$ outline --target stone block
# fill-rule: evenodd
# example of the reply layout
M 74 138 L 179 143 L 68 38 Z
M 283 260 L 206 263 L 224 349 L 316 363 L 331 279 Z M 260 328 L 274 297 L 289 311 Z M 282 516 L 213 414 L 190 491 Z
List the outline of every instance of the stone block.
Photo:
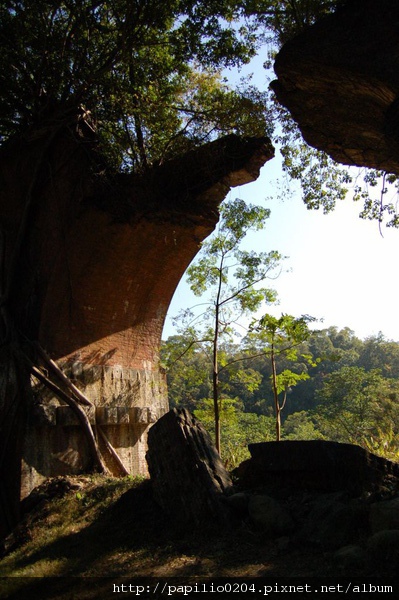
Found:
M 150 428 L 148 436 L 148 449 L 146 457 L 151 478 L 155 499 L 166 512 L 178 522 L 195 527 L 227 524 L 229 511 L 224 496 L 232 491 L 232 482 L 228 473 L 207 432 L 202 425 L 185 409 L 173 409 L 163 416 Z
M 370 505 L 370 525 L 372 533 L 384 530 L 399 530 L 399 497 L 393 499 L 377 502 Z
M 106 406 L 104 411 L 105 421 L 106 425 L 114 425 L 118 424 L 118 411 L 117 407 L 110 407 Z
M 399 465 L 372 454 L 359 446 L 334 442 L 318 440 L 310 441 L 292 441 L 266 442 L 248 445 L 252 457 L 240 465 L 237 474 L 242 484 L 247 487 L 256 487 L 261 485 L 332 492 L 332 491 L 347 490 L 353 494 L 358 495 L 365 491 L 371 491 L 377 488 L 387 474 L 399 475 Z
M 130 424 L 129 407 L 123 406 L 121 407 L 117 407 L 117 418 L 118 424 Z
M 148 409 L 148 413 L 147 418 L 148 418 L 147 423 L 149 424 L 156 423 L 156 422 L 158 419 L 159 415 L 157 410 L 158 409 L 149 407 Z
M 35 427 L 44 425 L 55 426 L 57 421 L 57 417 L 56 412 L 57 408 L 55 405 L 51 405 L 39 403 L 39 404 L 33 406 L 32 411 L 32 421 Z
M 129 409 L 129 414 L 131 423 L 142 424 L 147 424 L 148 420 L 148 408 L 146 407 L 134 407 Z
M 267 536 L 281 536 L 290 533 L 294 528 L 294 522 L 288 511 L 275 499 L 267 495 L 254 495 L 249 498 L 248 511 L 250 519 L 255 528 L 261 531 Z

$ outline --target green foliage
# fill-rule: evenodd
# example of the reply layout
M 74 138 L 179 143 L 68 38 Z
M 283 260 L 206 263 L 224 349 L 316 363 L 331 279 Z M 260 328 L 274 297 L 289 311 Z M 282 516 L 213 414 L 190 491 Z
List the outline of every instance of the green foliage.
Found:
M 293 387 L 301 381 L 305 381 L 310 377 L 308 373 L 304 372 L 298 374 L 287 369 L 286 369 L 276 375 L 276 384 L 277 394 L 280 394 Z
M 313 323 L 316 319 L 308 315 L 303 315 L 300 317 L 296 317 L 287 314 L 283 314 L 279 317 L 275 317 L 270 314 L 265 314 L 260 320 L 253 324 L 252 329 L 259 337 L 261 341 L 274 345 L 277 353 L 286 353 L 293 349 L 306 339 L 310 337 L 309 323 Z
M 344 367 L 361 367 L 367 372 L 371 370 L 379 370 L 384 379 L 395 381 L 399 378 L 399 343 L 387 340 L 381 335 L 367 338 L 363 341 L 356 337 L 349 328 L 339 329 L 334 326 L 326 329 L 311 331 L 311 336 L 296 348 L 297 359 L 291 362 L 283 354 L 278 358 L 281 370 L 288 369 L 298 373 L 305 367 L 311 379 L 298 383 L 292 390 L 285 411 L 287 415 L 293 411 L 310 411 L 316 407 L 315 390 L 321 388 L 329 374 L 340 370 Z M 263 346 L 254 340 L 249 345 L 248 336 L 239 343 L 222 344 L 222 351 L 229 366 L 221 371 L 220 376 L 221 384 L 228 386 L 228 396 L 237 397 L 244 400 L 246 411 L 267 414 L 272 402 L 270 387 L 271 366 L 262 352 Z M 169 398 L 173 401 L 177 398 L 184 403 L 183 383 L 186 371 L 194 370 L 199 377 L 201 370 L 209 369 L 209 358 L 206 354 L 206 344 L 196 345 L 177 362 L 172 358 L 182 353 L 187 347 L 188 340 L 185 335 L 169 337 L 162 350 L 163 357 L 167 347 L 170 358 L 168 373 L 169 387 L 174 386 Z M 240 371 L 255 373 L 260 382 L 258 387 L 250 393 L 240 384 L 235 372 Z M 198 393 L 193 394 L 193 401 L 197 402 L 203 397 L 209 396 L 209 392 L 204 392 L 202 388 Z M 302 356 L 313 355 L 311 365 Z M 173 383 L 176 377 L 180 383 Z M 244 360 L 250 356 L 251 360 Z M 173 346 L 177 351 L 172 351 Z
M 368 371 L 375 369 L 380 370 L 382 376 L 388 378 L 397 378 L 399 375 L 399 344 L 395 342 L 386 340 L 381 333 L 376 336 L 367 337 L 359 350 L 359 364 Z
M 323 435 L 317 427 L 317 421 L 306 411 L 301 411 L 290 414 L 285 421 L 283 427 L 283 438 L 289 440 L 302 440 L 325 439 Z
M 305 373 L 308 377 L 296 382 L 288 391 L 288 400 L 282 414 L 282 439 L 325 439 L 360 444 L 371 451 L 397 461 L 397 442 L 399 435 L 399 343 L 387 340 L 381 335 L 361 340 L 357 338 L 349 328 L 340 329 L 331 327 L 323 330 L 311 331 L 309 337 L 293 349 L 296 353 L 296 359 L 291 360 L 283 354 L 278 356 L 279 373 L 287 370 L 295 375 Z M 272 415 L 273 395 L 270 383 L 272 372 L 270 360 L 265 360 L 264 346 L 254 344 L 250 350 L 259 350 L 258 356 L 248 353 L 247 339 L 239 344 L 223 344 L 221 348 L 222 361 L 225 366 L 219 374 L 222 397 L 234 399 L 234 419 L 222 426 L 222 439 L 224 446 L 224 456 L 233 462 L 229 448 L 234 449 L 229 440 L 242 422 L 243 442 L 235 446 L 239 456 L 245 456 L 245 419 L 254 419 L 259 415 L 268 420 L 269 426 L 264 428 L 272 440 L 272 429 L 276 419 Z M 186 407 L 186 397 L 191 410 L 195 410 L 202 398 L 210 397 L 211 379 L 209 360 L 203 347 L 195 346 L 182 359 L 171 366 L 168 373 L 168 382 L 171 401 Z M 191 378 L 207 382 L 203 385 L 194 385 L 189 392 Z M 181 348 L 184 344 L 184 335 L 177 345 Z
M 237 399 L 228 399 L 224 398 L 222 406 L 221 417 L 222 428 L 221 429 L 221 444 L 223 448 L 223 458 L 225 463 L 228 468 L 232 469 L 236 467 L 244 460 L 250 457 L 248 448 L 248 444 L 267 441 L 271 441 L 273 437 L 274 418 L 270 417 L 242 411 L 242 407 Z M 194 411 L 195 416 L 202 422 L 214 439 L 213 428 L 214 418 L 213 403 L 212 399 L 202 401 L 201 408 Z
M 361 218 L 369 220 L 376 220 L 381 224 L 387 216 L 387 227 L 399 227 L 399 215 L 397 211 L 397 198 L 399 186 L 399 181 L 397 175 L 393 174 L 389 174 L 380 170 L 370 169 L 365 171 L 362 184 L 356 183 L 354 187 L 353 201 L 363 200 L 363 209 L 360 214 Z
M 292 187 L 295 183 L 299 184 L 303 200 L 308 209 L 322 210 L 326 214 L 334 210 L 336 203 L 351 196 L 354 201 L 362 201 L 363 207 L 359 214 L 360 218 L 378 221 L 380 227 L 384 221 L 387 227 L 399 227 L 398 201 L 399 185 L 397 175 L 378 170 L 353 167 L 349 168 L 335 162 L 324 152 L 311 147 L 304 141 L 301 132 L 288 111 L 278 103 L 272 94 L 270 103 L 275 125 L 275 143 L 279 146 L 282 159 L 282 168 L 287 177 L 285 183 L 287 187 Z M 326 2 L 324 8 L 321 1 L 306 3 L 307 4 L 319 5 L 322 13 L 325 7 L 329 13 L 336 2 Z M 294 2 L 282 3 L 291 5 L 293 11 L 295 5 L 302 4 L 301 0 L 294 0 Z M 308 15 L 312 21 L 314 12 L 311 8 Z M 288 193 L 284 190 L 284 196 Z
M 399 462 L 399 445 L 398 430 L 391 424 L 385 429 L 378 427 L 376 428 L 376 432 L 363 440 L 363 444 L 366 448 L 368 450 L 373 453 L 395 462 Z
M 247 4 L 247 10 L 251 13 L 258 14 L 260 19 L 264 24 L 271 38 L 280 45 L 288 40 L 308 27 L 318 19 L 332 12 L 341 2 L 338 0 L 249 0 Z
M 260 286 L 278 266 L 282 257 L 275 250 L 268 253 L 241 250 L 240 245 L 249 230 L 261 230 L 270 214 L 268 210 L 258 206 L 248 205 L 239 198 L 222 206 L 220 222 L 216 233 L 203 243 L 199 258 L 187 269 L 188 281 L 193 292 L 198 296 L 206 295 L 203 305 L 207 307 L 204 313 L 195 316 L 189 309 L 179 316 L 188 341 L 187 350 L 196 344 L 202 344 L 206 348 L 212 367 L 212 397 L 216 448 L 220 453 L 220 428 L 222 420 L 223 403 L 226 399 L 222 398 L 219 374 L 229 366 L 224 353 L 220 351 L 221 340 L 232 340 L 237 333 L 237 326 L 244 315 L 248 315 L 259 309 L 263 303 L 272 303 L 276 297 L 275 291 Z M 241 374 L 241 383 L 246 379 Z
M 3 0 L 0 5 L 0 135 L 2 140 L 44 122 L 55 126 L 75 120 L 78 109 L 97 131 L 103 153 L 115 168 L 139 170 L 223 133 L 265 134 L 268 120 L 264 94 L 243 80 L 235 91 L 224 83 L 218 72 L 225 67 L 246 63 L 254 54 L 256 45 L 255 26 L 245 15 L 245 2 L 221 1 L 214 3 L 185 0 L 168 0 L 161 3 L 155 0 L 82 0 L 75 2 L 68 0 Z
M 216 233 L 203 243 L 199 257 L 187 270 L 187 279 L 194 294 L 198 296 L 208 293 L 209 299 L 207 303 L 215 308 L 217 304 L 223 313 L 221 319 L 224 327 L 232 322 L 230 309 L 233 309 L 234 317 L 237 309 L 243 314 L 249 314 L 261 306 L 262 302 L 273 302 L 277 296 L 273 290 L 256 287 L 274 272 L 282 258 L 278 251 L 264 252 L 244 251 L 239 248 L 248 231 L 263 229 L 270 214 L 269 210 L 258 206 L 248 205 L 239 198 L 222 206 L 220 222 Z M 213 310 L 204 314 L 213 320 Z
M 63 126 L 76 130 L 77 122 L 88 124 L 97 143 L 96 165 L 117 171 L 140 172 L 203 143 L 229 133 L 254 136 L 272 135 L 280 147 L 283 160 L 283 169 L 291 180 L 299 182 L 306 206 L 330 212 L 353 183 L 353 198 L 363 202 L 362 218 L 387 221 L 388 226 L 399 226 L 397 207 L 398 182 L 396 176 L 373 170 L 364 172 L 363 182 L 359 183 L 359 176 L 337 165 L 325 154 L 307 146 L 292 119 L 282 107 L 272 101 L 268 90 L 261 90 L 252 84 L 250 77 L 241 80 L 235 87 L 228 85 L 222 70 L 247 64 L 260 48 L 266 53 L 265 44 L 274 53 L 280 45 L 341 4 L 338 0 L 220 0 L 213 2 L 204 0 L 111 0 L 0 0 L 0 142 L 38 129 L 50 135 Z
M 220 402 L 219 416 L 221 426 L 236 424 L 240 401 L 236 398 L 230 398 L 224 397 L 222 402 Z M 199 403 L 199 407 L 194 411 L 194 415 L 210 430 L 212 431 L 215 420 L 215 414 L 213 398 L 204 398 Z
M 211 377 L 209 369 L 209 359 L 204 352 L 198 351 L 198 347 L 194 344 L 190 347 L 187 339 L 182 336 L 173 336 L 163 343 L 161 350 L 161 354 L 164 366 L 168 365 L 168 389 L 169 403 L 171 407 L 183 407 L 193 411 L 198 407 L 198 403 L 201 398 L 208 397 L 211 393 Z
M 319 426 L 326 436 L 335 440 L 367 445 L 367 440 L 378 439 L 382 431 L 388 432 L 394 427 L 396 431 L 399 424 L 399 415 L 397 401 L 399 389 L 399 380 L 385 380 L 378 370 L 367 371 L 360 367 L 344 367 L 326 377 L 322 387 L 317 391 L 319 420 Z
M 311 336 L 308 324 L 316 320 L 307 314 L 299 318 L 284 314 L 278 318 L 267 314 L 251 326 L 252 333 L 248 337 L 251 344 L 255 343 L 262 348 L 262 353 L 270 358 L 271 366 L 271 383 L 276 421 L 276 438 L 279 442 L 281 438 L 281 413 L 286 404 L 288 391 L 300 382 L 310 378 L 303 364 L 301 370 L 298 374 L 290 369 L 282 369 L 278 374 L 277 361 L 278 357 L 283 356 L 290 361 L 296 361 L 298 357 L 298 346 Z M 311 354 L 300 354 L 304 361 L 314 366 L 317 362 L 313 362 Z M 284 398 L 279 399 L 282 393 Z
M 227 467 L 231 469 L 235 468 L 243 461 L 250 457 L 248 448 L 248 444 L 269 441 L 273 441 L 274 431 L 274 421 L 272 417 L 261 415 L 257 415 L 253 413 L 239 412 L 235 424 L 230 424 L 223 428 L 222 433 L 222 442 L 224 450 L 224 459 Z
M 297 181 L 301 188 L 303 201 L 309 209 L 322 209 L 324 213 L 330 212 L 335 208 L 337 201 L 345 199 L 351 179 L 348 170 L 337 164 L 325 153 L 309 146 L 303 139 L 301 132 L 288 111 L 275 101 L 274 106 L 274 117 L 278 127 L 275 141 L 279 145 L 282 158 L 282 169 L 292 183 Z

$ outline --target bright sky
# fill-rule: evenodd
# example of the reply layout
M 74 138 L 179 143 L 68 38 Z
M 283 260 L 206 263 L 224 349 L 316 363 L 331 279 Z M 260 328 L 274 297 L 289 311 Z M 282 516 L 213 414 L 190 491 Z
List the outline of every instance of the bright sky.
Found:
M 348 327 L 361 339 L 382 332 L 387 339 L 399 340 L 399 230 L 383 227 L 381 236 L 377 222 L 361 220 L 358 215 L 362 208 L 361 203 L 355 203 L 349 198 L 338 205 L 333 213 L 325 215 L 320 211 L 309 211 L 303 204 L 299 193 L 283 202 L 278 200 L 264 201 L 268 197 L 277 195 L 276 179 L 279 175 L 280 165 L 279 154 L 276 150 L 276 157 L 262 168 L 260 178 L 255 182 L 232 190 L 229 198 L 239 197 L 252 204 L 268 206 L 272 214 L 264 231 L 248 235 L 246 246 L 257 251 L 276 250 L 289 258 L 283 263 L 285 271 L 270 286 L 277 290 L 281 303 L 275 307 L 268 307 L 266 311 L 278 316 L 283 312 L 297 316 L 307 314 L 324 320 L 316 328 L 335 326 L 339 328 Z M 193 296 L 184 278 L 177 289 L 170 307 L 163 334 L 164 339 L 175 333 L 171 320 L 183 308 L 191 308 L 201 300 Z M 261 88 L 267 85 L 268 76 L 263 68 L 261 59 L 257 56 L 252 66 L 255 71 L 254 83 Z
M 381 236 L 376 222 L 362 220 L 358 216 L 362 206 L 348 199 L 337 206 L 334 212 L 326 215 L 319 211 L 308 211 L 298 195 L 284 201 L 274 200 L 266 202 L 265 198 L 273 194 L 274 161 L 278 161 L 277 157 L 264 166 L 258 181 L 230 191 L 230 198 L 239 197 L 253 204 L 267 205 L 271 210 L 271 216 L 264 231 L 248 235 L 246 245 L 257 251 L 276 250 L 288 257 L 283 264 L 284 271 L 270 286 L 277 290 L 281 303 L 275 307 L 268 307 L 267 311 L 278 316 L 283 312 L 297 316 L 308 314 L 325 320 L 317 328 L 333 326 L 340 328 L 348 326 L 360 339 L 382 332 L 387 339 L 399 340 L 399 230 L 383 227 Z M 183 308 L 188 308 L 198 304 L 199 299 L 193 295 L 183 279 L 176 291 L 168 315 L 163 334 L 164 339 L 176 333 L 170 320 Z

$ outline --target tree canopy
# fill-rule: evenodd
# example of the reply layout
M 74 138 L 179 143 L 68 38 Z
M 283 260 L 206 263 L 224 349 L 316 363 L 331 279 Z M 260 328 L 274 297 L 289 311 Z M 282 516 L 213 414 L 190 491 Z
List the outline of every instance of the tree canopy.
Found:
M 282 439 L 327 439 L 349 443 L 356 443 L 387 458 L 398 460 L 399 452 L 398 438 L 399 424 L 399 343 L 387 340 L 381 335 L 359 340 L 349 328 L 330 328 L 313 331 L 297 346 L 287 345 L 295 352 L 278 355 L 278 370 L 282 373 L 288 369 L 291 373 L 306 374 L 297 384 L 288 388 L 288 400 L 282 415 Z M 246 344 L 221 344 L 220 352 L 227 367 L 220 372 L 221 388 L 230 401 L 222 418 L 221 435 L 225 458 L 233 465 L 248 456 L 246 448 L 248 443 L 273 439 L 276 419 L 273 415 L 273 390 L 270 384 L 273 377 L 273 366 L 266 353 L 260 352 L 249 361 L 244 360 L 247 356 Z M 197 346 L 179 361 L 171 363 L 168 372 L 169 399 L 172 406 L 186 407 L 197 414 L 211 430 L 213 416 L 206 401 L 211 392 L 212 380 L 209 359 L 202 347 Z M 173 347 L 180 348 L 187 343 L 187 338 L 179 335 L 168 339 L 163 350 L 166 360 Z M 242 377 L 243 369 L 247 377 Z
M 107 167 L 117 171 L 139 172 L 212 139 L 230 133 L 255 136 L 272 135 L 281 148 L 284 169 L 288 176 L 300 183 L 304 200 L 309 208 L 333 209 L 337 200 L 343 198 L 352 184 L 354 200 L 363 200 L 362 217 L 384 221 L 388 215 L 388 225 L 399 226 L 394 200 L 387 200 L 391 189 L 396 195 L 397 177 L 374 171 L 361 179 L 336 165 L 323 153 L 309 148 L 303 141 L 290 116 L 275 103 L 269 90 L 257 88 L 246 79 L 233 86 L 226 83 L 223 70 L 244 65 L 258 52 L 264 54 L 266 67 L 281 44 L 339 6 L 341 0 L 195 0 L 78 0 L 0 0 L 0 140 L 4 143 L 8 138 L 37 129 L 49 131 L 64 124 L 76 127 L 76 121 L 84 121 L 93 131 L 98 147 Z
M 246 16 L 245 3 L 222 0 L 217 2 L 170 0 L 160 3 L 155 0 L 72 1 L 36 0 L 11 0 L 0 3 L 0 134 L 2 140 L 48 121 L 61 122 L 75 116 L 78 108 L 98 134 L 102 150 L 116 168 L 141 169 L 168 156 L 179 153 L 220 133 L 263 134 L 266 128 L 265 105 L 260 92 L 250 89 L 232 90 L 225 85 L 218 73 L 219 69 L 247 62 L 256 53 L 255 22 Z
M 118 169 L 140 170 L 222 134 L 263 135 L 272 131 L 272 120 L 266 91 L 243 82 L 235 89 L 227 85 L 220 73 L 221 69 L 238 66 L 248 62 L 265 39 L 265 32 L 274 36 L 279 43 L 334 6 L 332 1 L 298 0 L 291 2 L 268 0 L 220 0 L 216 2 L 187 0 L 108 0 L 1 0 L 0 5 L 0 139 L 4 141 L 11 136 L 50 121 L 55 125 L 76 118 L 76 111 L 96 132 L 109 163 Z

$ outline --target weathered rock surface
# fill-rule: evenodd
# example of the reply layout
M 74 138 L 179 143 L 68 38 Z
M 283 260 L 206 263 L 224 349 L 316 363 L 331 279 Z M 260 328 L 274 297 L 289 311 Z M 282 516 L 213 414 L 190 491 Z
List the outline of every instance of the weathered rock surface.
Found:
M 333 559 L 337 566 L 349 570 L 359 569 L 363 568 L 366 563 L 367 559 L 367 553 L 365 549 L 360 546 L 356 545 L 347 545 L 349 546 L 344 546 L 335 552 L 333 556 Z
M 372 533 L 375 533 L 382 530 L 389 530 L 394 529 L 399 530 L 399 498 L 393 498 L 393 499 L 377 502 L 370 505 L 370 525 Z
M 234 514 L 238 517 L 245 517 L 248 513 L 248 508 L 250 497 L 249 493 L 243 492 L 237 492 L 227 496 L 226 501 L 228 505 Z
M 267 536 L 282 536 L 292 532 L 294 528 L 294 521 L 289 513 L 280 503 L 270 496 L 264 495 L 254 495 L 250 497 L 248 505 L 248 512 L 250 521 L 257 531 L 258 529 Z
M 147 459 L 156 500 L 175 521 L 196 526 L 240 522 L 247 525 L 257 534 L 278 544 L 278 539 L 286 548 L 290 545 L 310 545 L 328 552 L 343 550 L 335 556 L 342 568 L 361 567 L 370 553 L 360 545 L 373 531 L 373 523 L 385 528 L 396 528 L 396 516 L 398 485 L 393 473 L 398 473 L 399 465 L 385 461 L 354 446 L 329 442 L 274 442 L 249 445 L 252 458 L 241 465 L 235 474 L 239 491 L 233 488 L 232 482 L 202 425 L 185 410 L 174 409 L 161 418 L 149 432 Z M 377 493 L 390 493 L 390 498 L 376 503 Z M 384 477 L 388 477 L 392 489 L 387 492 Z M 352 546 L 359 546 L 360 550 L 350 550 Z
M 391 530 L 383 530 L 374 534 L 368 539 L 367 548 L 371 563 L 376 567 L 384 569 L 385 568 L 389 568 L 392 573 L 399 569 L 399 529 L 395 530 Z
M 212 443 L 209 435 L 202 425 L 185 409 L 173 409 L 163 416 L 150 430 L 148 436 L 148 451 L 146 456 L 155 498 L 159 505 L 178 522 L 192 526 L 208 526 L 212 524 L 222 525 L 228 523 L 228 513 L 225 495 L 232 491 L 232 481 Z
M 349 499 L 342 495 L 332 494 L 325 494 L 309 499 L 308 504 L 308 511 L 296 533 L 296 539 L 302 543 L 314 545 L 327 550 L 334 550 L 358 540 L 362 533 L 368 530 L 368 508 L 366 503 L 356 499 Z
M 396 0 L 350 0 L 334 14 L 323 19 L 284 45 L 276 58 L 275 69 L 277 79 L 271 85 L 281 103 L 287 107 L 298 124 L 306 141 L 313 146 L 327 152 L 333 159 L 344 164 L 373 167 L 399 174 L 399 40 L 398 36 L 399 4 Z
M 240 465 L 237 472 L 241 485 L 248 487 L 264 486 L 273 489 L 298 489 L 330 492 L 334 491 L 347 490 L 354 496 L 377 488 L 387 476 L 392 475 L 399 476 L 399 465 L 372 454 L 358 446 L 318 440 L 310 441 L 293 441 L 267 442 L 248 445 L 252 457 Z
M 250 445 L 251 458 L 240 465 L 235 472 L 236 481 L 242 494 L 249 496 L 248 508 L 245 514 L 243 502 L 235 514 L 259 533 L 263 531 L 277 543 L 278 536 L 286 535 L 290 546 L 317 547 L 326 552 L 333 552 L 333 559 L 340 568 L 350 574 L 350 569 L 362 569 L 366 563 L 372 572 L 375 550 L 385 537 L 389 538 L 387 551 L 396 561 L 396 534 L 387 533 L 378 538 L 380 530 L 397 531 L 399 526 L 398 514 L 399 502 L 399 465 L 371 454 L 357 446 L 317 440 L 313 441 L 294 441 L 268 442 Z M 287 525 L 279 529 L 279 522 Z

